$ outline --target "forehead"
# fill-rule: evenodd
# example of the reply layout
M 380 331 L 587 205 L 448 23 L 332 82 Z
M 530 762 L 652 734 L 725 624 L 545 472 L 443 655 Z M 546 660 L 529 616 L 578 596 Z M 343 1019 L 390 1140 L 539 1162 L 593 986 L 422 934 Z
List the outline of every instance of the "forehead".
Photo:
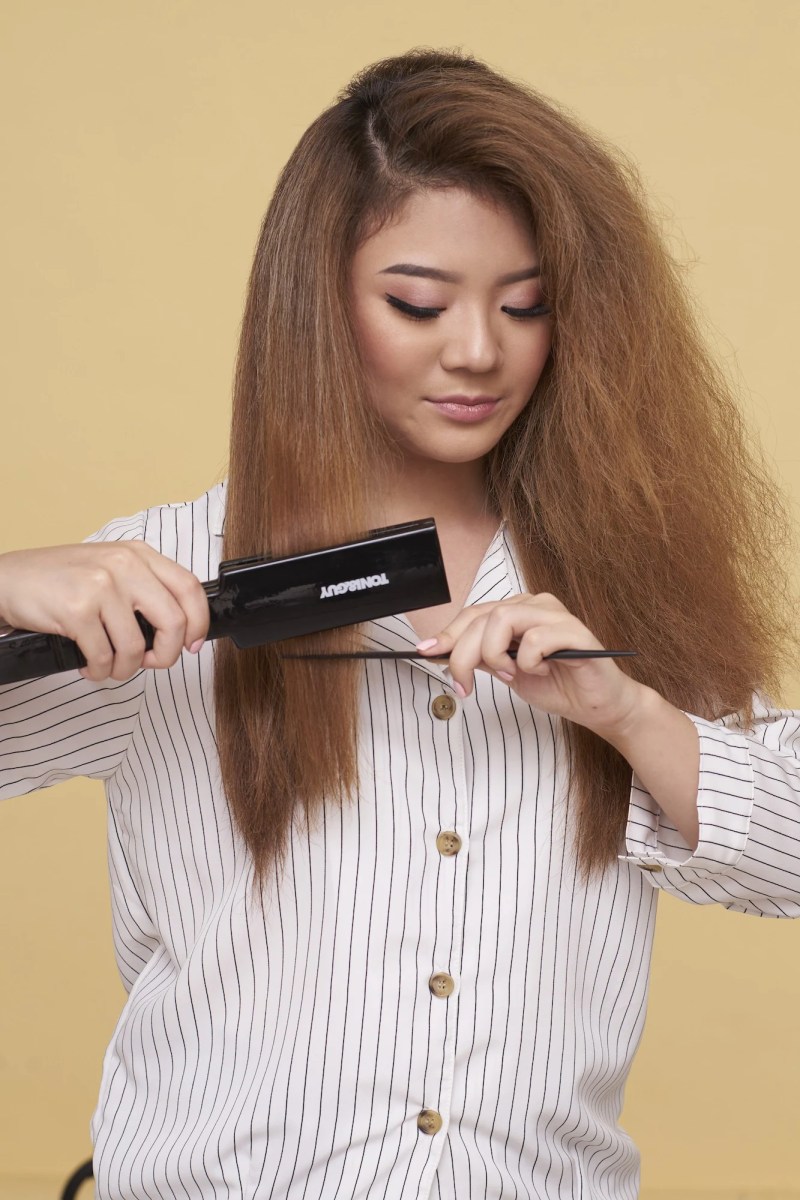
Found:
M 494 274 L 537 263 L 534 233 L 518 212 L 500 202 L 457 188 L 437 188 L 413 193 L 393 217 L 363 241 L 356 251 L 354 269 L 381 269 L 391 262 L 401 261 L 446 268 L 461 273 L 469 272 L 470 266 L 489 265 Z

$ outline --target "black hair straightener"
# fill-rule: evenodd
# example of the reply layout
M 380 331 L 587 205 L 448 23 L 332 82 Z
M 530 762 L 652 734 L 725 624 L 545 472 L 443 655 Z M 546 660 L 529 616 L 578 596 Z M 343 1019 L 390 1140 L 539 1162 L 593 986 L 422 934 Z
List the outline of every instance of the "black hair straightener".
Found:
M 282 558 L 248 557 L 221 563 L 218 579 L 204 583 L 211 616 L 207 641 L 227 636 L 241 649 L 449 602 L 450 596 L 434 520 L 427 519 L 374 530 L 364 539 Z M 83 667 L 86 660 L 75 642 L 62 636 L 12 629 L 0 635 L 0 683 L 12 683 Z M 152 646 L 156 630 L 139 612 L 135 613 L 149 650 Z

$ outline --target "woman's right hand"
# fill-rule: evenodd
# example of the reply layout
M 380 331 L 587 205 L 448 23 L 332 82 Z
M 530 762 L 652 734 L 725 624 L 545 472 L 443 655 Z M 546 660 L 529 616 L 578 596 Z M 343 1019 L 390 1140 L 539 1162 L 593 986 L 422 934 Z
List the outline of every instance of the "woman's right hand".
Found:
M 210 619 L 207 598 L 200 581 L 190 572 L 138 540 L 106 543 L 88 543 L 10 552 L 0 555 L 0 619 L 14 627 L 66 636 L 77 642 L 88 663 L 80 672 L 87 680 L 126 680 L 141 668 L 168 668 L 176 662 L 184 648 L 196 653 L 207 633 Z M 146 651 L 144 637 L 133 613 L 138 610 L 156 628 L 153 650 Z

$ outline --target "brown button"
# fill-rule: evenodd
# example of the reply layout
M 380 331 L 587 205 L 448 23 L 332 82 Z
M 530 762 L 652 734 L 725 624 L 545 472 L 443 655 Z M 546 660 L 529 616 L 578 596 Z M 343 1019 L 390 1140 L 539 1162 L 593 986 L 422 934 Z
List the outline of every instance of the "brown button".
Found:
M 456 711 L 457 706 L 455 700 L 449 695 L 443 694 L 434 698 L 431 705 L 431 709 L 434 716 L 441 720 L 448 720 L 453 716 Z
M 439 1132 L 442 1128 L 443 1122 L 441 1115 L 435 1110 L 422 1109 L 417 1118 L 417 1125 L 420 1131 L 427 1135 L 432 1136 Z
M 661 864 L 654 862 L 649 863 L 640 863 L 641 869 L 651 872 L 659 872 L 663 870 L 663 868 Z
M 437 997 L 444 998 L 449 997 L 453 992 L 455 985 L 454 981 L 450 975 L 441 971 L 431 976 L 429 980 L 429 988 L 433 995 Z
M 436 842 L 437 848 L 442 855 L 448 857 L 456 855 L 460 850 L 462 846 L 462 839 L 455 831 L 442 831 L 437 837 Z

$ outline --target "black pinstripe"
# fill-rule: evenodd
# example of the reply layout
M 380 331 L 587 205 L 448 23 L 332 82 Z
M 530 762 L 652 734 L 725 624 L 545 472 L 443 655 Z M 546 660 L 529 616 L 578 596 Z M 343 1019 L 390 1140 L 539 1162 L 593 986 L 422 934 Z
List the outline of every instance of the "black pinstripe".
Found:
M 760 703 L 755 727 L 694 719 L 701 735 L 700 845 L 694 856 L 634 777 L 626 852 L 601 881 L 583 884 L 572 853 L 565 750 L 558 720 L 523 704 L 498 682 L 479 672 L 475 692 L 447 721 L 431 716 L 431 700 L 450 689 L 445 668 L 428 662 L 365 662 L 363 672 L 359 797 L 343 807 L 327 802 L 316 826 L 295 828 L 283 878 L 271 877 L 262 908 L 249 897 L 252 867 L 221 794 L 213 730 L 212 647 L 185 657 L 168 672 L 142 672 L 126 683 L 90 684 L 75 674 L 0 689 L 0 795 L 19 794 L 79 773 L 105 779 L 109 804 L 109 851 L 116 954 L 129 999 L 107 1053 L 94 1127 L 98 1195 L 104 1200 L 193 1200 L 197 1197 L 304 1200 L 406 1200 L 410 1197 L 633 1200 L 638 1187 L 638 1156 L 617 1122 L 625 1078 L 642 1029 L 657 890 L 764 916 L 800 913 L 800 718 Z M 217 574 L 224 494 L 222 485 L 192 504 L 165 506 L 107 526 L 96 539 L 141 538 L 206 579 Z M 508 537 L 499 531 L 481 566 L 468 603 L 502 599 L 522 589 Z M 393 616 L 367 627 L 374 647 L 409 649 L 415 639 L 406 618 Z M 419 1132 L 415 1119 L 423 1106 L 440 1110 L 445 1127 L 432 1138 Z M 427 979 L 438 970 L 454 975 L 456 991 L 446 1000 L 432 996 Z M 463 848 L 451 859 L 439 855 L 435 836 L 448 828 L 461 834 Z

